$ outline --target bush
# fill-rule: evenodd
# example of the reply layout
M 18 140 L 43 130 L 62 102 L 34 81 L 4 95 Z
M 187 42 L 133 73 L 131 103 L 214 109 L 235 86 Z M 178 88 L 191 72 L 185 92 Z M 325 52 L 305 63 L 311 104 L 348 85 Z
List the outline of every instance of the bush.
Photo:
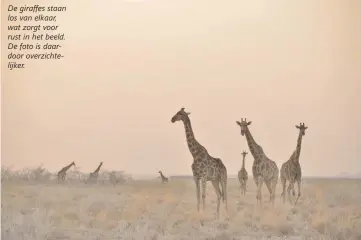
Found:
M 35 168 L 23 168 L 25 169 L 15 171 L 12 167 L 1 165 L 1 178 L 2 182 L 21 182 L 42 183 L 46 183 L 57 182 L 57 172 L 53 173 L 49 172 L 42 164 Z M 131 176 L 127 174 L 123 171 L 114 171 L 110 172 L 105 170 L 100 172 L 98 176 L 97 182 L 101 184 L 120 184 L 125 183 L 132 180 Z M 67 172 L 66 178 L 66 182 L 75 183 L 87 183 L 90 173 L 84 173 L 79 170 L 80 169 L 76 167 Z

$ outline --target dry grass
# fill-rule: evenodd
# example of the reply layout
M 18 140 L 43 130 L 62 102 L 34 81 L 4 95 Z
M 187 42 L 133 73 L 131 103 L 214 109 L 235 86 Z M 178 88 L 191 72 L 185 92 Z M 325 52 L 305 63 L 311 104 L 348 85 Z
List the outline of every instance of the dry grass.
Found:
M 195 187 L 192 180 L 170 180 L 168 184 L 161 185 L 159 181 L 135 181 L 116 187 L 100 185 L 87 186 L 79 183 L 74 185 L 2 183 L 2 239 L 155 239 L 346 239 L 361 239 L 361 182 L 357 180 L 305 180 L 302 186 L 302 195 L 296 207 L 282 203 L 280 196 L 281 191 L 279 183 L 277 191 L 276 205 L 273 209 L 267 202 L 269 196 L 265 188 L 263 193 L 264 201 L 263 208 L 256 206 L 255 187 L 253 182 L 249 181 L 248 191 L 245 197 L 240 197 L 239 190 L 239 182 L 235 179 L 230 179 L 228 188 L 229 204 L 229 213 L 227 217 L 222 204 L 220 220 L 214 220 L 215 203 L 216 197 L 211 185 L 207 184 L 207 204 L 205 213 L 196 211 Z

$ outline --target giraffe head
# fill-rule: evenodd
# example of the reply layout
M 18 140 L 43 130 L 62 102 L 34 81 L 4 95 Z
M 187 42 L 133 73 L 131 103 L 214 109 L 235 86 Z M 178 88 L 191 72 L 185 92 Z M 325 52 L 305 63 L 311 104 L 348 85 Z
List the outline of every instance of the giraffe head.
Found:
M 71 166 L 76 166 L 75 162 L 73 161 L 71 164 Z
M 247 122 L 246 117 L 243 121 L 243 118 L 241 118 L 241 122 L 237 121 L 235 122 L 240 126 L 241 130 L 241 134 L 243 137 L 248 127 L 252 122 L 252 121 Z
M 191 113 L 185 112 L 185 108 L 181 108 L 181 110 L 180 110 L 172 117 L 171 122 L 173 123 L 177 121 L 184 121 L 189 117 L 187 116 Z
M 300 130 L 300 135 L 301 133 L 303 137 L 305 134 L 305 130 L 309 127 L 305 126 L 305 124 L 304 123 L 300 123 L 299 127 L 297 124 L 296 127 L 296 128 Z
M 245 157 L 248 153 L 249 152 L 243 151 L 242 154 L 243 157 Z
M 162 173 L 159 169 L 158 173 L 161 174 Z

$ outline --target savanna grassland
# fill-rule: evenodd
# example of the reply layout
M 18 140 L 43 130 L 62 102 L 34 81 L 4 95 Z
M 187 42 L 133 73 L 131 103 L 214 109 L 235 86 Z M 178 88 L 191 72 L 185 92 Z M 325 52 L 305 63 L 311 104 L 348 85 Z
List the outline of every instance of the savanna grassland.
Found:
M 206 211 L 197 213 L 195 187 L 193 180 L 170 180 L 168 184 L 161 184 L 159 180 L 135 180 L 113 186 L 109 184 L 88 185 L 83 183 L 72 183 L 58 184 L 54 182 L 44 183 L 20 183 L 2 182 L 2 239 L 126 239 L 355 239 L 361 239 L 361 180 L 321 179 L 305 179 L 302 184 L 302 195 L 296 206 L 282 203 L 280 185 L 278 183 L 276 204 L 274 208 L 268 203 L 269 195 L 264 187 L 263 198 L 264 203 L 262 207 L 256 205 L 255 183 L 250 179 L 246 196 L 240 196 L 239 183 L 237 179 L 229 179 L 228 190 L 229 214 L 227 215 L 222 203 L 220 219 L 215 220 L 216 196 L 211 184 L 207 184 Z

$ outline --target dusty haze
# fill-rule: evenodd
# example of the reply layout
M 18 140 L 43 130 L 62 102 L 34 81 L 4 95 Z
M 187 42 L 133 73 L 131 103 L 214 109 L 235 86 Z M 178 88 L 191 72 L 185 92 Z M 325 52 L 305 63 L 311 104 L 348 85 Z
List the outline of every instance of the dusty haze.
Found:
M 255 139 L 263 148 L 266 154 L 280 166 L 289 158 L 296 145 L 298 131 L 295 127 L 301 120 L 309 127 L 303 140 L 301 159 L 304 175 L 332 176 L 344 172 L 361 173 L 361 44 L 361 0 L 309 0 L 289 1 L 285 0 L 227 1 L 137 1 L 67 1 L 67 12 L 59 14 L 60 29 L 66 34 L 63 51 L 66 57 L 58 61 L 26 61 L 27 69 L 12 71 L 7 70 L 6 32 L 7 1 L 2 1 L 2 163 L 20 168 L 42 164 L 54 172 L 73 160 L 84 171 L 93 171 L 102 160 L 106 169 L 118 169 L 137 174 L 156 174 L 160 169 L 166 174 L 191 174 L 192 158 L 186 145 L 184 129 L 181 123 L 172 124 L 170 118 L 183 106 L 189 112 L 196 138 L 207 148 L 210 154 L 223 160 L 230 174 L 235 174 L 241 166 L 241 150 L 248 150 L 245 137 L 241 136 L 235 121 L 245 117 L 253 122 L 250 129 Z M 250 171 L 253 158 L 248 155 L 246 167 Z M 50 1 L 33 1 L 33 3 L 50 5 Z

